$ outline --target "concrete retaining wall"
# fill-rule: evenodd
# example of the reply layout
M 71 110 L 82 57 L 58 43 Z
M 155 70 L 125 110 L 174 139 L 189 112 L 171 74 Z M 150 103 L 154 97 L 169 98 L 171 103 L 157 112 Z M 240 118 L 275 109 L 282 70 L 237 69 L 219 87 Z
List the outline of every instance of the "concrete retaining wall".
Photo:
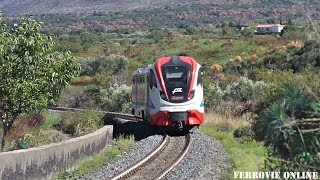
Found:
M 22 179 L 49 179 L 51 176 L 56 174 L 60 171 L 66 170 L 72 168 L 70 164 L 76 160 L 83 157 L 91 155 L 95 153 L 99 153 L 112 142 L 113 126 L 105 126 L 93 133 L 80 137 L 61 142 L 24 150 L 19 150 L 8 152 L 0 153 L 0 180 L 13 179 L 17 180 Z

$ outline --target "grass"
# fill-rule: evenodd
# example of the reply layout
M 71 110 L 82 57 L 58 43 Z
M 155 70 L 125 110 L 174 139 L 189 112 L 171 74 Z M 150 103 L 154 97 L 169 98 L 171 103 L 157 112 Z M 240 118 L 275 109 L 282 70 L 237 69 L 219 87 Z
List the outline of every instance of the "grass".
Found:
M 252 55 L 253 54 L 261 55 L 260 51 L 264 48 L 271 49 L 268 45 L 271 43 L 265 43 L 261 44 L 251 39 L 241 37 L 232 40 L 220 38 L 220 36 L 216 34 L 206 33 L 201 33 L 189 36 L 183 35 L 183 33 L 176 31 L 181 36 L 173 39 L 164 37 L 159 41 L 151 45 L 150 42 L 152 40 L 143 35 L 139 38 L 141 42 L 132 46 L 129 39 L 122 39 L 120 45 L 112 44 L 109 45 L 106 53 L 105 49 L 98 46 L 103 46 L 103 44 L 96 45 L 96 50 L 92 50 L 89 52 L 96 51 L 94 54 L 103 54 L 107 55 L 112 54 L 118 54 L 126 56 L 130 60 L 130 64 L 133 63 L 132 67 L 136 67 L 134 62 L 139 62 L 143 64 L 150 64 L 157 58 L 164 55 L 176 55 L 183 52 L 188 54 L 195 59 L 201 64 L 205 63 L 209 65 L 216 63 L 224 64 L 238 55 L 243 57 Z M 129 73 L 136 69 L 131 69 L 130 67 Z M 275 41 L 278 39 L 272 39 L 271 40 Z
M 45 113 L 44 116 L 46 120 L 45 121 L 41 126 L 40 129 L 45 130 L 47 130 L 52 129 L 54 124 L 58 124 L 57 123 L 59 120 L 59 116 L 58 114 L 50 113 Z
M 115 159 L 122 153 L 128 150 L 134 143 L 134 139 L 132 136 L 128 138 L 121 137 L 115 141 L 115 142 L 112 146 L 107 148 L 100 154 L 95 155 L 92 159 L 88 160 L 83 160 L 80 162 L 75 162 L 75 164 L 78 164 L 75 170 L 68 172 L 65 171 L 60 173 L 57 177 L 53 178 L 56 179 L 77 179 L 82 176 L 91 172 L 95 171 L 103 166 L 109 162 Z
M 211 113 L 206 116 L 207 120 L 200 128 L 203 132 L 212 137 L 220 141 L 223 145 L 229 155 L 230 160 L 232 164 L 232 168 L 229 171 L 229 175 L 232 179 L 234 171 L 261 171 L 264 162 L 265 156 L 265 150 L 262 144 L 253 140 L 245 140 L 245 141 L 237 139 L 233 137 L 233 131 L 238 128 L 250 124 L 243 118 L 235 118 L 225 117 L 215 114 Z

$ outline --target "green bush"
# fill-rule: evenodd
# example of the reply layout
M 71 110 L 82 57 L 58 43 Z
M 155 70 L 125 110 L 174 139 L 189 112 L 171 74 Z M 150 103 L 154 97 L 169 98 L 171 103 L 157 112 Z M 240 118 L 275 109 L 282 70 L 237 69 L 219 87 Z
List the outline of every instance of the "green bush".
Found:
M 100 103 L 101 101 L 101 107 L 103 110 L 115 112 L 122 112 L 127 113 L 131 112 L 131 91 L 132 91 L 130 86 L 124 85 L 113 84 L 109 89 L 100 89 L 99 98 L 98 96 Z
M 81 76 L 79 77 L 74 77 L 70 82 L 71 85 L 83 85 L 81 86 L 85 85 L 89 85 L 93 83 L 93 79 L 89 76 Z
M 204 83 L 204 98 L 206 109 L 209 110 L 213 109 L 220 104 L 223 99 L 224 93 L 222 89 L 217 85 L 213 85 L 208 83 Z
M 318 129 L 320 120 L 318 119 L 307 119 L 313 117 L 319 118 L 319 102 L 314 102 L 309 93 L 305 92 L 303 89 L 295 85 L 289 84 L 282 89 L 283 90 L 279 93 L 281 98 L 279 103 L 276 103 L 265 109 L 259 116 L 253 126 L 254 131 L 257 139 L 264 140 L 266 148 L 268 146 L 268 153 L 269 157 L 266 160 L 266 169 L 270 170 L 287 171 L 316 171 L 320 164 L 320 158 L 318 154 L 320 147 L 320 138 Z
M 95 84 L 103 88 L 109 88 L 114 81 L 115 78 L 113 78 L 115 77 L 106 73 L 98 73 L 94 76 L 93 80 Z
M 314 68 L 310 66 L 306 68 L 300 73 L 295 73 L 291 70 L 285 71 L 272 71 L 264 68 L 262 69 L 253 69 L 250 74 L 249 77 L 255 80 L 263 81 L 269 84 L 268 88 L 262 90 L 255 98 L 255 114 L 259 114 L 265 109 L 276 103 L 281 103 L 283 89 L 287 86 L 289 82 L 293 85 L 301 88 L 301 90 L 308 92 L 312 92 L 313 96 L 320 96 L 320 75 Z
M 253 139 L 254 134 L 252 130 L 252 127 L 248 126 L 243 126 L 245 127 L 240 127 L 235 130 L 233 134 L 234 137 L 237 138 L 248 138 Z
M 81 59 L 80 62 L 82 66 L 83 71 L 82 69 L 81 75 L 95 76 L 97 74 L 107 74 L 111 75 L 120 73 L 127 69 L 129 64 L 129 63 L 128 59 L 124 56 L 116 55 L 111 54 L 113 55 L 107 56 L 99 56 L 93 60 L 94 59 Z
M 103 114 L 100 112 L 96 111 L 86 110 L 87 111 L 79 112 L 67 112 L 61 115 L 61 118 L 57 125 L 58 129 L 63 131 L 64 132 L 73 136 L 74 137 L 76 137 L 91 133 L 103 126 L 101 125 L 103 124 L 102 120 Z
M 262 81 L 259 81 L 255 82 L 245 77 L 240 77 L 240 79 L 239 81 L 227 86 L 224 92 L 224 97 L 227 99 L 231 99 L 236 101 L 245 102 L 249 100 L 253 100 L 255 96 L 265 89 L 268 88 L 269 85 L 268 85 Z

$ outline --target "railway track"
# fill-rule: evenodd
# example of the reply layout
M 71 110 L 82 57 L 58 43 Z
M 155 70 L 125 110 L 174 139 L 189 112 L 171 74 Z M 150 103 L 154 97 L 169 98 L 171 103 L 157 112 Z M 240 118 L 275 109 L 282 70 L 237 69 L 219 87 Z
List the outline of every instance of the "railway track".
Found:
M 126 114 L 113 112 L 103 111 L 98 111 L 101 112 L 107 116 L 113 118 L 119 118 L 128 120 L 133 121 L 142 121 L 136 118 L 132 115 L 130 114 Z M 84 109 L 72 108 L 60 107 L 52 107 L 48 108 L 49 111 L 58 112 L 82 112 L 86 110 Z
M 163 139 L 159 146 L 153 151 L 145 158 L 138 162 L 119 174 L 111 178 L 112 180 L 135 179 L 160 179 L 173 169 L 183 158 L 187 152 L 189 148 L 191 143 L 191 139 L 189 133 L 185 136 L 175 137 L 164 135 Z
M 135 179 L 160 179 L 173 169 L 183 158 L 186 154 L 189 148 L 191 143 L 191 139 L 189 134 L 183 136 L 174 136 L 164 135 L 162 140 L 158 147 L 156 148 L 146 157 L 133 165 L 119 174 L 111 178 L 112 180 Z M 137 119 L 133 115 L 103 111 L 100 111 L 107 116 L 113 118 L 117 118 L 122 119 L 128 121 L 142 121 Z M 71 108 L 59 107 L 52 107 L 47 110 L 54 112 L 81 112 L 86 110 L 84 109 Z

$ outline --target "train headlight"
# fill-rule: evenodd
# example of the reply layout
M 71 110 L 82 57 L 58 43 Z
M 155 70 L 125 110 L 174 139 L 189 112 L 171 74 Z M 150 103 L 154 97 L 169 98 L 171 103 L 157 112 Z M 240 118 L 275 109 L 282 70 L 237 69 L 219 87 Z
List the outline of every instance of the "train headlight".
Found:
M 192 90 L 189 95 L 188 100 L 192 100 L 190 99 L 194 98 L 195 92 L 195 90 Z
M 166 102 L 167 100 L 167 98 L 164 92 L 160 91 L 160 95 L 161 99 L 165 100 Z

